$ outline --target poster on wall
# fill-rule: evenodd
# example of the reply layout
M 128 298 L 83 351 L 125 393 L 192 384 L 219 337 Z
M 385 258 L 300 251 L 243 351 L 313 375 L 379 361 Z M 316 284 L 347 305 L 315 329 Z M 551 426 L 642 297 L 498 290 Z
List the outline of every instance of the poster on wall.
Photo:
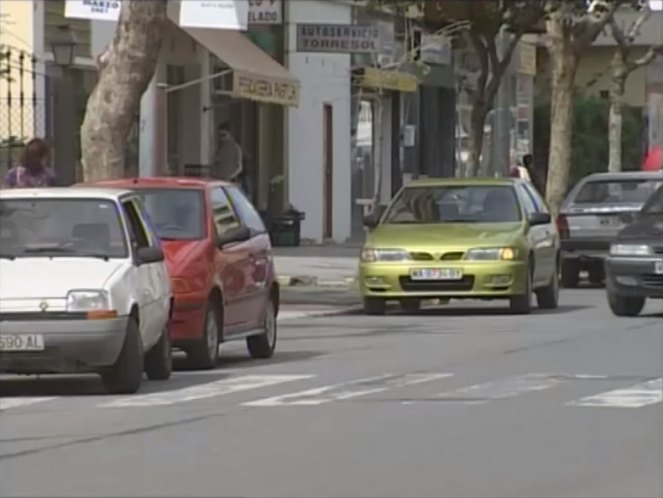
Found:
M 248 30 L 249 4 L 246 0 L 187 0 L 180 3 L 180 27 L 187 27 L 238 30 Z
M 120 0 L 66 0 L 65 5 L 65 18 L 71 18 L 95 20 L 118 21 L 122 4 Z
M 249 0 L 249 14 L 248 23 L 251 25 L 278 25 L 282 24 L 282 0 Z

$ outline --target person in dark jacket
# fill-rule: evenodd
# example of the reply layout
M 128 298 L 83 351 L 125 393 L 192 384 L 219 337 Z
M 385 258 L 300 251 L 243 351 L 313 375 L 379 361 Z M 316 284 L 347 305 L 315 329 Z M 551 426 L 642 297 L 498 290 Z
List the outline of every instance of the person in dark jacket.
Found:
M 52 170 L 45 165 L 49 154 L 49 148 L 46 142 L 39 138 L 33 138 L 27 144 L 22 154 L 18 165 L 10 169 L 6 174 L 4 178 L 4 185 L 10 188 L 32 188 L 54 186 L 56 185 L 56 176 Z

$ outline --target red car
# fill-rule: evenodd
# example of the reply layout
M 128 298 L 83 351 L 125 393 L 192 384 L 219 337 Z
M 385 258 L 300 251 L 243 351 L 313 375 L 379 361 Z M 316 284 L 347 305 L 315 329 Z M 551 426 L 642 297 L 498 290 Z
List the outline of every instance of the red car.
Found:
M 273 355 L 277 337 L 276 319 L 279 308 L 279 286 L 275 275 L 270 238 L 259 214 L 237 186 L 220 181 L 194 178 L 154 177 L 103 181 L 95 184 L 111 187 L 131 189 L 139 193 L 157 232 L 162 239 L 175 300 L 171 329 L 173 346 L 186 352 L 192 366 L 202 369 L 213 368 L 218 361 L 219 343 L 239 339 L 246 339 L 249 352 L 253 358 L 268 358 Z

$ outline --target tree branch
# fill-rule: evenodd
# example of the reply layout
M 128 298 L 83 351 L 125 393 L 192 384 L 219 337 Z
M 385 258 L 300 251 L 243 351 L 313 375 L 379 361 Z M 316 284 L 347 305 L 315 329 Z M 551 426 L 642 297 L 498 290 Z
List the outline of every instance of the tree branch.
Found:
M 659 55 L 663 55 L 663 44 L 659 44 L 650 47 L 648 51 L 641 57 L 633 61 L 629 61 L 626 66 L 627 70 L 627 74 L 637 69 L 648 65 Z
M 489 47 L 487 47 L 479 33 L 477 33 L 474 29 L 470 29 L 468 32 L 469 37 L 479 61 L 480 69 L 475 91 L 477 92 L 476 97 L 485 95 L 486 84 L 490 73 L 490 67 L 487 52 Z
M 622 4 L 624 0 L 613 0 L 605 11 L 598 13 L 587 13 L 583 18 L 574 25 L 575 36 L 573 42 L 573 48 L 576 53 L 582 52 L 596 39 L 599 34 L 613 18 L 616 11 Z

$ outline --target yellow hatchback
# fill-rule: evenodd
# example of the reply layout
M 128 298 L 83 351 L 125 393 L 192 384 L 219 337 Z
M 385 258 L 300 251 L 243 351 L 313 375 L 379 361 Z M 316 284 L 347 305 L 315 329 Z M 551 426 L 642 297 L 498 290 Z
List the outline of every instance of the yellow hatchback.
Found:
M 522 314 L 530 313 L 532 297 L 536 293 L 539 308 L 552 309 L 557 308 L 559 293 L 558 276 L 560 245 L 558 232 L 544 200 L 529 182 L 513 178 L 448 178 L 416 180 L 401 189 L 383 212 L 367 216 L 364 221 L 369 230 L 361 256 L 359 268 L 359 284 L 366 313 L 374 315 L 385 314 L 387 301 L 398 301 L 404 310 L 415 313 L 425 299 L 509 299 L 511 312 Z

